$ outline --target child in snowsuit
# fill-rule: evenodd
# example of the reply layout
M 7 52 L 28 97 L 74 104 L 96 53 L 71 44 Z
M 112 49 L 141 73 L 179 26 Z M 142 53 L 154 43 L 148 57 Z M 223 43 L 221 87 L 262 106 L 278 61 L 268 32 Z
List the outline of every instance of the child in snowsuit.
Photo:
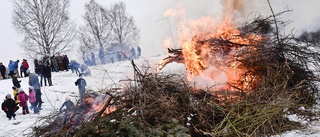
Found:
M 39 109 L 40 108 L 36 107 L 36 94 L 33 89 L 34 89 L 33 86 L 30 86 L 29 89 L 29 94 L 28 99 L 29 97 L 29 102 L 31 105 L 30 109 L 32 110 L 33 108 L 34 113 L 37 114 L 39 113 Z
M 14 86 L 12 87 L 13 91 L 14 99 L 17 106 L 19 104 L 18 95 L 19 95 L 17 87 Z
M 2 104 L 2 110 L 5 112 L 8 119 L 11 120 L 11 118 L 15 119 L 16 114 L 15 116 L 16 106 L 15 101 L 12 99 L 10 94 L 8 94 L 7 96 L 6 94 L 6 99 Z
M 19 93 L 18 98 L 20 102 L 20 106 L 22 107 L 22 111 L 23 115 L 30 113 L 29 112 L 27 101 L 28 101 L 28 97 L 26 93 L 21 89 Z

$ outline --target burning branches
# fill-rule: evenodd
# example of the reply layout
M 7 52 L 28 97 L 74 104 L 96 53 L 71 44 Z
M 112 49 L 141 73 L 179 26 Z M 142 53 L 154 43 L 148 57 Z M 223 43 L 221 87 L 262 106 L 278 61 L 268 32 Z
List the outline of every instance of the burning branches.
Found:
M 319 65 L 320 48 L 318 44 L 311 44 L 289 36 L 284 36 L 274 33 L 273 21 L 269 18 L 263 19 L 259 18 L 239 28 L 222 29 L 216 37 L 206 37 L 194 36 L 192 40 L 186 42 L 182 49 L 167 49 L 173 55 L 165 59 L 166 63 L 173 61 L 184 63 L 191 74 L 198 75 L 210 70 L 217 71 L 208 73 L 213 81 L 221 73 L 225 73 L 228 79 L 223 88 L 197 88 L 188 81 L 189 79 L 177 74 L 150 73 L 146 70 L 142 70 L 131 60 L 134 71 L 134 79 L 130 81 L 130 85 L 119 94 L 108 93 L 111 97 L 105 101 L 105 105 L 98 115 L 93 115 L 93 120 L 86 121 L 80 126 L 69 131 L 67 135 L 84 136 L 88 135 L 97 136 L 176 136 L 180 135 L 187 136 L 270 136 L 301 127 L 300 123 L 289 121 L 286 115 L 296 113 L 312 115 L 308 110 L 298 110 L 302 106 L 310 106 L 314 104 L 319 90 L 317 84 L 317 77 L 311 68 Z M 109 105 L 115 105 L 117 109 L 107 115 L 101 115 Z M 232 92 L 235 94 L 225 95 Z

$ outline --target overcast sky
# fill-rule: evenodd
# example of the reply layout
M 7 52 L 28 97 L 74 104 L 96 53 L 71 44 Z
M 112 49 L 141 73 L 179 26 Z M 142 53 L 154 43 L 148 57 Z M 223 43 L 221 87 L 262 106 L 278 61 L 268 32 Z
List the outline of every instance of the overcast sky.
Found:
M 163 15 L 166 10 L 170 8 L 175 9 L 179 7 L 184 7 L 186 17 L 189 18 L 196 19 L 205 16 L 219 17 L 222 13 L 222 8 L 220 0 L 142 0 L 121 0 L 126 3 L 127 11 L 133 16 L 140 31 L 141 32 L 140 47 L 142 47 L 142 55 L 148 57 L 159 54 L 163 54 L 166 52 L 162 45 L 164 39 L 171 38 L 170 26 L 172 29 L 172 33 L 175 39 L 177 38 L 176 27 L 176 19 L 168 17 L 169 23 L 165 20 L 156 21 L 164 17 Z M 284 18 L 287 18 L 293 21 L 286 29 L 291 31 L 294 27 L 298 32 L 304 30 L 312 31 L 318 29 L 320 25 L 320 14 L 319 9 L 320 1 L 318 0 L 271 0 L 272 5 L 276 13 L 287 8 L 292 9 L 293 12 L 286 14 Z M 0 26 L 0 61 L 7 65 L 10 59 L 14 60 L 18 59 L 22 60 L 24 57 L 22 49 L 19 45 L 23 35 L 18 35 L 11 24 L 12 14 L 12 0 L 0 0 L 0 15 L 1 19 Z M 245 14 L 255 11 L 257 11 L 263 14 L 271 14 L 268 6 L 266 0 L 243 0 L 245 9 Z M 71 0 L 70 15 L 71 19 L 78 25 L 83 24 L 82 16 L 84 12 L 84 4 L 90 0 Z M 95 0 L 101 4 L 107 6 L 120 0 Z M 69 54 L 70 58 L 75 58 L 74 54 Z

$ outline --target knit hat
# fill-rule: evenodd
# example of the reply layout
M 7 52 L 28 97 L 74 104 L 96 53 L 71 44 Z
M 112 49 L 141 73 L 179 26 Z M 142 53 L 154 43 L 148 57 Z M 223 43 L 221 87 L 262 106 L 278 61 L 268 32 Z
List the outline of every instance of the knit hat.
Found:
M 24 90 L 22 88 L 18 88 L 18 93 L 19 93 Z
M 6 96 L 7 98 L 11 97 L 11 94 L 7 94 Z
M 34 90 L 33 86 L 29 86 L 29 89 Z

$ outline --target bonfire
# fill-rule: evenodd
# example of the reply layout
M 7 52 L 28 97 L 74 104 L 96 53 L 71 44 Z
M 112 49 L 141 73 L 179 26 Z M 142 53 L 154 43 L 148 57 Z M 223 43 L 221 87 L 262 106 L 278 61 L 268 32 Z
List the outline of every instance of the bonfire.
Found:
M 175 62 L 184 64 L 187 70 L 187 75 L 155 73 L 149 72 L 147 68 L 140 68 L 131 60 L 136 76 L 129 82 L 127 87 L 121 90 L 121 94 L 117 94 L 113 91 L 106 91 L 101 103 L 92 101 L 92 95 L 88 94 L 87 102 L 81 105 L 89 106 L 87 110 L 93 110 L 97 113 L 90 114 L 90 118 L 83 120 L 83 114 L 77 117 L 81 124 L 74 124 L 76 119 L 72 119 L 73 123 L 68 123 L 50 132 L 53 122 L 47 126 L 35 128 L 35 135 L 58 136 L 85 136 L 89 135 L 96 136 L 268 136 L 303 127 L 300 123 L 291 121 L 285 116 L 293 113 L 302 115 L 309 118 L 315 118 L 312 111 L 298 109 L 302 106 L 311 107 L 316 101 L 316 96 L 319 90 L 317 85 L 319 80 L 312 68 L 319 65 L 319 53 L 314 49 L 319 49 L 318 45 L 294 37 L 290 35 L 284 36 L 279 34 L 279 24 L 285 23 L 277 20 L 281 13 L 265 17 L 260 16 L 249 22 L 239 25 L 235 24 L 232 17 L 227 17 L 220 23 L 213 25 L 209 28 L 204 29 L 200 26 L 190 26 L 191 33 L 186 33 L 189 37 L 182 37 L 179 43 L 182 48 L 167 48 L 171 55 L 163 59 L 159 65 L 159 71 L 168 64 Z M 206 77 L 207 87 L 198 86 L 193 83 L 200 77 Z M 200 28 L 201 32 L 195 32 Z M 85 114 L 90 113 L 85 110 Z

